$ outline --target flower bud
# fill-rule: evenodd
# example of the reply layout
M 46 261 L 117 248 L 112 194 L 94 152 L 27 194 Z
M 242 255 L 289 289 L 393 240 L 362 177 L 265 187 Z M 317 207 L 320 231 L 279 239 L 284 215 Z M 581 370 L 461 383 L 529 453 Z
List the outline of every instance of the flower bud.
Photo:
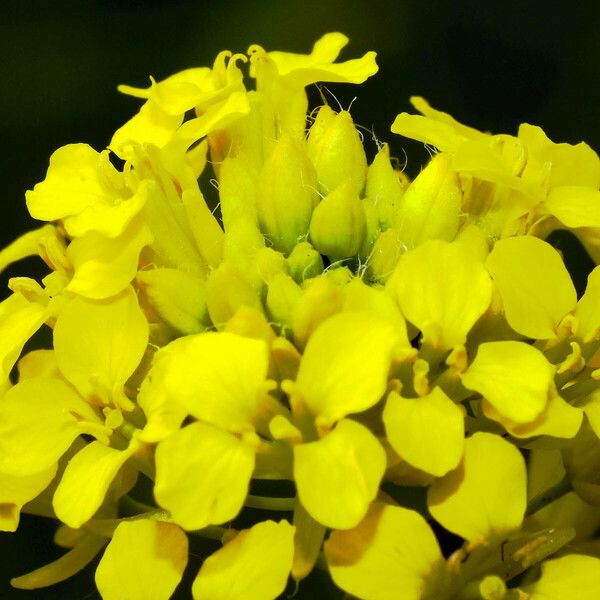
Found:
M 248 279 L 236 268 L 228 262 L 223 262 L 219 267 L 211 272 L 206 283 L 206 302 L 209 314 L 214 325 L 219 328 L 226 324 L 239 308 L 246 306 L 262 311 L 262 304 L 258 294 Z
M 324 269 L 322 258 L 318 251 L 308 242 L 304 241 L 297 244 L 294 247 L 287 260 L 291 274 L 297 283 L 301 283 L 305 280 L 318 276 Z
M 336 115 L 328 106 L 321 108 L 309 134 L 307 145 L 307 153 L 315 166 L 320 189 L 325 193 L 329 193 L 347 180 L 352 181 L 352 188 L 356 194 L 360 194 L 364 186 L 367 167 L 366 157 L 361 139 L 355 127 L 349 111 L 342 111 Z
M 257 210 L 261 230 L 277 251 L 289 253 L 299 240 L 307 234 L 313 209 L 318 201 L 316 172 L 301 146 L 287 135 L 282 135 L 263 167 L 260 177 L 257 201 Z
M 350 181 L 346 181 L 324 198 L 314 211 L 310 225 L 310 235 L 312 243 L 319 252 L 326 255 L 333 261 L 354 256 L 358 253 L 366 234 L 366 218 L 364 209 L 360 200 Z
M 402 197 L 394 225 L 407 248 L 411 249 L 430 239 L 438 239 L 446 241 L 452 241 L 458 229 L 461 206 L 461 192 L 456 174 L 451 167 L 451 156 L 442 153 L 433 158 L 407 189 Z
M 363 262 L 369 257 L 374 243 L 381 232 L 380 218 L 378 210 L 375 204 L 375 199 L 368 197 L 361 201 L 365 213 L 366 225 L 366 233 L 359 251 L 359 257 Z
M 386 281 L 393 272 L 398 262 L 403 251 L 402 242 L 398 233 L 394 227 L 381 233 L 377 239 L 369 256 L 367 270 L 368 276 L 373 280 L 382 283 Z
M 227 262 L 234 265 L 253 285 L 257 289 L 261 289 L 263 285 L 263 281 L 260 276 L 256 259 L 257 254 L 260 250 L 265 248 L 264 243 L 264 239 L 256 224 L 246 219 L 241 219 L 236 221 L 225 234 L 223 250 L 224 258 Z
M 247 165 L 245 161 L 239 158 L 227 157 L 221 164 L 219 176 L 219 198 L 224 228 L 227 232 L 237 219 L 245 219 L 258 224 L 256 204 L 258 181 L 256 175 Z
M 313 280 L 294 306 L 292 317 L 292 327 L 294 342 L 302 349 L 317 326 L 328 318 L 342 309 L 344 299 L 342 289 L 328 277 L 320 276 Z
M 374 205 L 377 211 L 381 228 L 384 231 L 391 227 L 395 221 L 397 212 L 404 190 L 404 186 L 397 173 L 393 168 L 390 161 L 389 146 L 385 143 L 381 148 L 368 169 L 367 173 L 365 194 L 367 198 L 372 199 Z
M 292 314 L 294 307 L 302 295 L 302 290 L 294 280 L 288 275 L 281 273 L 274 276 L 269 283 L 267 294 L 266 303 L 267 309 L 273 321 L 282 328 L 290 327 Z
M 268 285 L 273 278 L 280 274 L 289 275 L 289 267 L 285 257 L 281 253 L 276 251 L 271 248 L 264 247 L 258 251 L 255 258 L 256 262 L 256 269 L 261 280 Z
M 266 319 L 263 313 L 255 308 L 247 306 L 241 306 L 228 321 L 223 331 L 231 332 L 244 337 L 256 339 L 262 339 L 270 344 L 275 338 L 275 334 Z
M 210 323 L 205 298 L 205 282 L 199 277 L 191 273 L 169 268 L 160 268 L 151 270 L 138 272 L 136 279 L 142 291 L 142 297 L 153 311 L 171 327 L 184 335 L 198 333 L 210 327 Z

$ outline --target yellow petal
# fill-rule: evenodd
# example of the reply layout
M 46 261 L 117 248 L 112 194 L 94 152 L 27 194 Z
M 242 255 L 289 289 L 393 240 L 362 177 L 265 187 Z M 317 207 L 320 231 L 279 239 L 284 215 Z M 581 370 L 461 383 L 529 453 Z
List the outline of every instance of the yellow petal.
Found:
M 264 340 L 252 339 L 226 332 L 209 332 L 183 338 L 182 342 L 169 349 L 168 365 L 164 369 L 164 381 L 165 389 L 170 398 L 186 408 L 190 414 L 197 418 L 234 432 L 242 432 L 252 428 L 261 416 L 267 401 L 264 394 L 268 365 L 268 347 Z
M 109 147 L 119 155 L 128 144 L 137 143 L 141 144 L 150 143 L 160 147 L 165 146 L 172 138 L 174 133 L 183 121 L 183 114 L 170 115 L 162 110 L 156 102 L 148 101 L 141 108 L 139 112 L 116 131 L 111 139 Z
M 469 389 L 479 392 L 500 414 L 517 423 L 531 423 L 543 411 L 550 396 L 555 368 L 540 351 L 526 343 L 515 341 L 485 342 L 479 346 L 476 357 L 465 373 L 461 375 L 463 385 Z
M 10 373 L 28 339 L 34 334 L 50 315 L 48 308 L 40 304 L 28 302 L 20 293 L 14 293 L 0 304 L 0 338 L 2 342 L 0 349 L 0 390 L 8 383 Z
M 582 409 L 570 405 L 552 388 L 549 393 L 548 401 L 543 411 L 533 421 L 526 423 L 520 423 L 512 421 L 501 414 L 492 406 L 486 402 L 483 403 L 483 411 L 486 416 L 501 423 L 510 434 L 518 438 L 528 438 L 542 435 L 569 439 L 574 437 L 580 429 L 583 417 Z
M 422 600 L 426 598 L 445 599 L 445 594 L 432 595 L 437 578 L 443 578 L 444 561 L 435 536 L 423 517 L 416 512 L 402 507 L 377 503 L 373 504 L 367 515 L 354 529 L 332 532 L 324 547 L 329 570 L 336 585 L 356 597 L 377 600 Z
M 496 243 L 485 264 L 501 295 L 507 320 L 510 326 L 516 331 L 528 337 L 542 339 L 551 339 L 555 337 L 558 324 L 566 314 L 575 308 L 577 300 L 576 292 L 568 272 L 558 252 L 547 243 L 537 238 L 529 236 L 519 236 L 501 240 Z
M 464 416 L 460 408 L 446 396 L 440 388 L 436 387 L 430 394 L 419 398 L 404 398 L 394 392 L 389 395 L 383 414 L 383 420 L 389 442 L 400 457 L 414 467 L 439 477 L 458 466 L 463 453 L 464 425 Z
M 154 491 L 157 502 L 170 511 L 175 521 L 187 530 L 199 529 L 211 524 L 220 524 L 234 518 L 242 508 L 246 496 L 255 461 L 254 449 L 234 435 L 207 424 L 196 422 L 183 428 L 159 443 L 156 452 L 156 481 Z
M 103 502 L 108 489 L 121 467 L 133 453 L 138 445 L 131 445 L 129 449 L 122 451 L 106 446 L 96 440 L 87 445 L 69 461 L 54 495 L 53 505 L 56 515 L 62 522 L 75 529 L 79 528 L 94 515 Z
M 97 586 L 103 600 L 168 600 L 175 590 L 180 581 L 187 563 L 188 543 L 186 535 L 176 525 L 144 519 L 125 521 L 119 524 L 97 568 L 95 578 Z
M 449 473 L 430 487 L 428 493 L 428 507 L 433 517 L 447 529 L 470 541 L 501 538 L 521 526 L 526 506 L 526 472 L 525 461 L 517 448 L 500 437 L 493 434 L 478 432 L 465 440 L 463 460 L 459 468 Z
M 332 423 L 351 413 L 363 411 L 372 406 L 380 399 L 385 390 L 394 347 L 399 340 L 399 335 L 390 323 L 365 312 L 356 311 L 336 315 L 325 321 L 310 337 L 300 364 L 296 385 L 297 392 L 314 414 L 321 416 L 323 421 Z
M 77 213 L 99 201 L 110 194 L 99 180 L 97 170 L 100 154 L 87 144 L 69 144 L 58 149 L 52 154 L 45 180 L 39 183 L 31 190 L 26 193 L 27 207 L 32 217 L 39 220 L 52 221 Z
M 423 332 L 423 341 L 435 347 L 446 349 L 465 343 L 467 335 L 475 323 L 488 307 L 492 296 L 492 286 L 488 275 L 479 259 L 468 252 L 462 244 L 454 244 L 437 240 L 430 240 L 402 256 L 391 279 L 388 283 L 395 292 L 404 316 Z
M 25 575 L 11 579 L 11 585 L 16 588 L 29 590 L 47 587 L 63 581 L 71 577 L 80 571 L 95 558 L 106 543 L 106 538 L 91 535 L 86 535 L 69 551 L 56 560 Z
M 527 124 L 520 124 L 518 138 L 525 142 L 528 152 L 528 163 L 522 177 L 529 177 L 546 164 L 551 164 L 548 183 L 550 187 L 566 185 L 577 185 L 588 186 L 597 190 L 600 185 L 600 161 L 598 155 L 584 142 L 574 145 L 563 143 L 556 144 L 549 139 L 541 128 Z
M 109 298 L 125 289 L 135 276 L 138 266 L 140 251 L 153 241 L 153 236 L 147 226 L 140 219 L 134 219 L 122 235 L 114 239 L 106 237 L 96 232 L 91 232 L 80 238 L 73 240 L 67 249 L 67 255 L 72 262 L 75 272 L 66 289 L 86 297 L 97 299 Z
M 348 42 L 348 38 L 339 32 L 327 33 L 316 42 L 310 55 L 295 54 L 286 52 L 274 51 L 268 53 L 269 58 L 275 63 L 279 76 L 296 85 L 304 87 L 318 81 L 329 82 L 362 83 L 369 77 L 376 73 L 378 68 L 375 62 L 376 52 L 367 52 L 363 57 L 336 64 L 333 63 L 341 50 Z
M 54 477 L 57 469 L 57 464 L 38 473 L 22 476 L 6 474 L 0 471 L 0 531 L 16 531 L 17 527 L 19 523 L 20 511 L 23 505 L 39 495 L 50 483 Z
M 542 565 L 542 573 L 540 579 L 534 583 L 523 587 L 523 591 L 527 593 L 530 600 L 565 600 L 569 598 L 580 600 L 593 600 L 597 598 L 600 587 L 600 558 L 584 555 L 571 554 L 552 560 L 545 561 Z
M 337 427 L 318 441 L 294 446 L 294 475 L 300 500 L 310 515 L 323 525 L 339 529 L 346 529 L 356 526 L 364 516 L 370 504 L 376 497 L 386 464 L 385 452 L 379 442 L 367 428 L 352 420 L 344 419 L 338 423 Z
M 293 545 L 294 527 L 284 520 L 277 523 L 270 521 L 265 521 L 239 533 L 228 543 L 205 560 L 192 586 L 192 593 L 194 600 L 274 600 L 284 591 L 292 564 L 294 547 Z
M 88 404 L 84 402 L 71 386 L 60 380 L 37 378 L 23 381 L 11 388 L 0 400 L 0 472 L 21 476 L 37 473 L 53 466 L 80 433 L 100 434 L 98 428 L 102 429 L 100 420 Z
M 600 267 L 595 267 L 588 276 L 586 289 L 584 294 L 580 299 L 574 313 L 577 321 L 576 336 L 586 342 L 593 341 L 600 333 Z
M 123 386 L 140 362 L 148 343 L 148 324 L 140 308 L 133 288 L 129 287 L 119 295 L 109 300 L 99 302 L 76 297 L 63 308 L 54 328 L 54 344 L 56 360 L 63 374 L 80 392 L 84 397 L 99 399 L 106 404 L 111 403 L 129 408 L 130 402 L 124 397 Z
M 41 245 L 44 240 L 48 238 L 56 238 L 56 231 L 53 225 L 45 225 L 40 228 L 25 233 L 21 235 L 7 246 L 0 250 L 0 272 L 4 271 L 7 266 L 26 257 L 38 255 L 41 250 Z
M 584 227 L 600 227 L 600 190 L 589 187 L 579 186 L 560 186 L 552 189 L 543 204 L 546 210 L 569 228 Z

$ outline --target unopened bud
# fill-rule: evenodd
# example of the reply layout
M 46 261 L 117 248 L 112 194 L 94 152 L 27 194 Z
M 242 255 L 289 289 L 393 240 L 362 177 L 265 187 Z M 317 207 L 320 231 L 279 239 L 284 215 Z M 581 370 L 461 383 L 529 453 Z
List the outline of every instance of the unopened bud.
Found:
M 367 274 L 373 280 L 382 283 L 386 281 L 394 271 L 397 264 L 404 249 L 398 232 L 394 227 L 381 233 L 375 242 L 368 259 Z
M 322 107 L 310 132 L 307 144 L 307 153 L 315 166 L 320 189 L 325 193 L 329 193 L 345 181 L 350 180 L 355 193 L 360 194 L 364 186 L 367 167 L 366 157 L 361 139 L 355 127 L 349 111 L 342 111 L 336 115 L 329 107 Z M 322 112 L 324 116 L 320 119 Z
M 257 209 L 260 226 L 263 233 L 275 249 L 288 254 L 299 240 L 308 233 L 312 212 L 318 201 L 316 173 L 303 148 L 289 136 L 282 135 L 263 167 L 260 177 L 257 201 Z
M 243 159 L 227 157 L 221 164 L 219 176 L 219 198 L 224 228 L 227 232 L 236 220 L 241 219 L 249 220 L 254 223 L 258 223 L 256 204 L 258 181 L 257 175 L 251 170 Z
M 396 218 L 396 213 L 399 207 L 402 196 L 404 192 L 404 186 L 397 173 L 393 168 L 390 161 L 389 146 L 385 143 L 381 148 L 368 169 L 366 183 L 366 197 L 372 199 L 378 215 L 381 229 L 385 231 L 392 226 Z
M 296 282 L 288 275 L 280 273 L 272 278 L 268 287 L 266 301 L 266 305 L 270 316 L 275 323 L 282 328 L 291 327 L 293 309 L 302 295 L 302 290 Z
M 205 298 L 205 282 L 195 274 L 170 268 L 159 268 L 146 271 L 139 271 L 136 278 L 142 292 L 142 297 L 156 314 L 173 329 L 185 335 L 201 332 L 208 328 L 210 324 Z
M 397 213 L 395 226 L 407 248 L 411 249 L 430 239 L 438 239 L 446 241 L 452 241 L 458 229 L 461 206 L 461 193 L 456 174 L 451 167 L 451 156 L 442 153 L 433 158 L 406 190 L 401 200 L 399 209 Z
M 206 283 L 206 302 L 209 314 L 214 325 L 218 328 L 224 326 L 243 305 L 262 311 L 262 305 L 258 293 L 248 279 L 236 268 L 228 262 L 223 262 L 219 267 L 211 272 Z
M 324 267 L 322 258 L 318 251 L 308 242 L 304 241 L 299 243 L 295 246 L 287 259 L 291 275 L 297 283 L 301 283 L 305 280 L 318 276 L 323 271 Z
M 343 297 L 342 288 L 325 276 L 319 276 L 312 282 L 299 299 L 294 308 L 292 316 L 292 328 L 295 342 L 302 349 L 312 333 L 320 323 L 341 310 L 343 305 Z
M 310 225 L 310 235 L 312 243 L 319 252 L 326 255 L 333 261 L 354 256 L 358 253 L 366 234 L 366 218 L 364 209 L 360 199 L 349 180 L 338 187 L 321 201 L 314 211 Z

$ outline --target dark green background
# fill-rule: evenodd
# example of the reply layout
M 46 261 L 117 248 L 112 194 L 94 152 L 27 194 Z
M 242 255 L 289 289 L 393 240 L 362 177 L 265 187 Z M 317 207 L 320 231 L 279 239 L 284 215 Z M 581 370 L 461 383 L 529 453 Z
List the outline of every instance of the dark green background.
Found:
M 379 74 L 362 86 L 330 86 L 345 108 L 356 95 L 352 110 L 355 120 L 385 140 L 392 140 L 395 155 L 409 152 L 408 172 L 414 174 L 427 155 L 419 145 L 393 138 L 388 129 L 397 112 L 410 109 L 408 98 L 414 94 L 424 95 L 435 107 L 446 110 L 460 120 L 489 131 L 515 133 L 520 121 L 542 125 L 552 140 L 577 142 L 583 139 L 595 148 L 600 148 L 600 88 L 599 11 L 593 2 L 434 2 L 367 0 L 285 2 L 248 0 L 206 4 L 196 1 L 130 2 L 98 1 L 78 2 L 3 2 L 0 11 L 0 138 L 3 146 L 0 161 L 2 212 L 0 227 L 2 245 L 32 226 L 24 206 L 24 191 L 44 177 L 49 155 L 56 148 L 70 142 L 87 142 L 99 150 L 108 142 L 113 131 L 135 112 L 140 102 L 116 93 L 116 84 L 146 85 L 150 73 L 159 79 L 184 68 L 210 64 L 219 49 L 244 51 L 250 43 L 261 43 L 265 48 L 307 52 L 322 33 L 339 29 L 352 39 L 344 57 L 355 57 L 372 48 L 378 52 Z M 0 534 L 0 599 L 96 599 L 91 574 L 44 592 L 13 592 L 8 589 L 8 578 L 48 561 L 55 554 L 50 540 L 53 524 L 24 517 L 22 531 L 15 535 Z M 5 291 L 7 277 L 35 270 L 35 261 L 28 261 L 3 275 L 0 284 Z M 304 585 L 296 598 L 329 598 L 328 593 L 317 593 L 314 586 Z

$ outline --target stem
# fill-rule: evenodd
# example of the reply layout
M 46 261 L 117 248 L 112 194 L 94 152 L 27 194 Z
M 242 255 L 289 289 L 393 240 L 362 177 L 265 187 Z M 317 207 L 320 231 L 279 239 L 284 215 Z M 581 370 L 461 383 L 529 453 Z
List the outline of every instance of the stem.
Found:
M 295 498 L 290 498 L 268 497 L 253 495 L 248 495 L 244 504 L 246 507 L 264 510 L 283 511 L 294 511 Z
M 561 481 L 535 496 L 528 504 L 526 512 L 526 517 L 534 514 L 546 506 L 570 492 L 572 488 L 569 478 L 566 475 Z

